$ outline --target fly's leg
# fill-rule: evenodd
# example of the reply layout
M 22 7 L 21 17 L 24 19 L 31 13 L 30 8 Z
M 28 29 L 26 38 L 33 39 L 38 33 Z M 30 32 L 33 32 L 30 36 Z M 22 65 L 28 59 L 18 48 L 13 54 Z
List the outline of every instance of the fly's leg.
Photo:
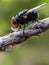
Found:
M 12 32 L 13 31 L 17 31 L 16 32 L 20 30 L 21 28 L 20 24 L 17 29 L 16 27 L 14 28 L 15 27 L 11 27 Z
M 38 22 L 40 20 L 36 19 L 35 22 Z
M 20 24 L 18 30 L 22 29 L 21 28 L 21 25 Z
M 13 27 L 11 27 L 11 30 L 13 31 L 17 31 L 19 30 Z
M 25 25 L 24 23 L 23 34 L 25 34 L 24 29 L 25 31 Z
M 32 23 L 38 22 L 40 20 L 36 19 L 31 21 L 33 22 Z

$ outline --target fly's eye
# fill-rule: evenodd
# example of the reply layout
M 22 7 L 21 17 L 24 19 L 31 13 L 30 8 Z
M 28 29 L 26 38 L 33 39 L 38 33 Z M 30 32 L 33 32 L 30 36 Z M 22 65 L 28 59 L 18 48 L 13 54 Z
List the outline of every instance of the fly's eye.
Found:
M 14 15 L 11 20 L 11 23 L 14 25 L 18 24 L 17 23 L 14 17 Z

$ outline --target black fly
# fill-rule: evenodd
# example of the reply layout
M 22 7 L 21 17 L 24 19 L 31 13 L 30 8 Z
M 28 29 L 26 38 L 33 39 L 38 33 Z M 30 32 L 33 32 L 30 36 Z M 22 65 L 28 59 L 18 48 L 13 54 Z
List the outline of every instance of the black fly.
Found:
M 26 24 L 31 21 L 36 21 L 38 17 L 38 10 L 39 10 L 47 3 L 43 3 L 45 4 L 42 4 L 34 8 L 28 10 L 28 9 L 22 11 L 17 14 L 16 14 L 15 18 L 13 15 L 11 21 L 12 24 L 15 28 L 11 27 L 11 28 L 13 31 L 17 31 L 18 30 L 14 29 L 19 27 L 21 30 L 21 25 L 24 25 L 25 28 L 25 24 Z

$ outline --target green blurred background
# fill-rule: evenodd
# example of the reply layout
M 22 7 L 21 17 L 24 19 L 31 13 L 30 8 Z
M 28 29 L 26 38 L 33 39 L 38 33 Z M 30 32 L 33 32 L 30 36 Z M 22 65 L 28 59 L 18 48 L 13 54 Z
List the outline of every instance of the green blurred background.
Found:
M 38 37 L 37 36 L 33 37 L 30 38 L 21 44 L 17 45 L 13 47 L 9 48 L 9 50 L 4 52 L 0 52 L 0 65 L 49 65 L 49 30 L 47 30 L 47 31 L 43 33 Z M 49 17 L 49 0 L 0 0 L 0 36 L 2 36 L 7 34 L 13 31 L 10 29 L 11 25 L 11 17 L 16 15 L 17 13 L 18 12 L 24 9 L 29 9 L 39 5 L 43 3 L 47 3 L 46 6 L 39 11 L 39 18 L 37 19 L 42 19 L 48 17 Z

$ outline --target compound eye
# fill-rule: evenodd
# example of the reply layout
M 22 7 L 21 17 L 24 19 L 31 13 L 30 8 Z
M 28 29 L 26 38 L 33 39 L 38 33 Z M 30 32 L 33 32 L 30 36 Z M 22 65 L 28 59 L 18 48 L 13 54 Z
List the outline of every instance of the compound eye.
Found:
M 16 25 L 17 23 L 14 16 L 13 15 L 11 21 L 12 25 Z

